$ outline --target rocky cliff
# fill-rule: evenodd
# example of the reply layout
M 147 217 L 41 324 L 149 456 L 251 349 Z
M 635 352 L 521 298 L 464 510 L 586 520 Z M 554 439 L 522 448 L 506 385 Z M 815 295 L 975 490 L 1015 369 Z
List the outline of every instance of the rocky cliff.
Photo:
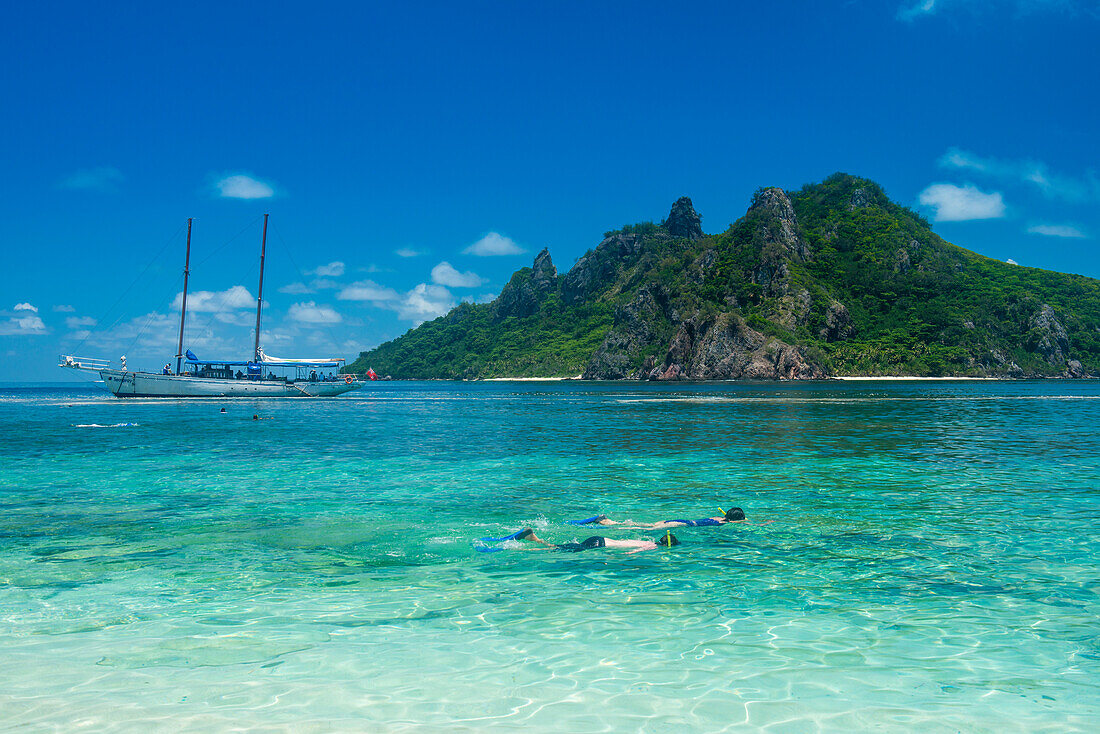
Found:
M 792 192 L 773 187 L 757 190 L 744 216 L 723 233 L 707 236 L 689 197 L 678 198 L 661 225 L 645 223 L 610 232 L 561 276 L 544 249 L 531 266 L 518 270 L 492 304 L 462 307 L 362 356 L 360 366 L 381 366 L 396 377 L 461 377 L 581 374 L 586 379 L 678 380 L 747 379 L 817 379 L 836 374 L 1039 376 L 1081 377 L 1100 372 L 1100 281 L 1001 263 L 942 241 L 920 216 L 890 201 L 876 183 L 839 173 L 823 182 Z

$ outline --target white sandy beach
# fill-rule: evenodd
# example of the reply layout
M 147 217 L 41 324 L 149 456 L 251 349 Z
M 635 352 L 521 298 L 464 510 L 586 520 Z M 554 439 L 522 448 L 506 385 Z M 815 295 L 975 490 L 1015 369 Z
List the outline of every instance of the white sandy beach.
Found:
M 1005 378 L 985 377 L 977 377 L 947 376 L 943 377 L 921 376 L 834 376 L 828 379 L 851 381 L 998 381 Z
M 573 377 L 508 377 L 484 378 L 480 381 L 505 382 L 549 382 L 554 381 L 577 380 L 581 379 L 581 374 Z

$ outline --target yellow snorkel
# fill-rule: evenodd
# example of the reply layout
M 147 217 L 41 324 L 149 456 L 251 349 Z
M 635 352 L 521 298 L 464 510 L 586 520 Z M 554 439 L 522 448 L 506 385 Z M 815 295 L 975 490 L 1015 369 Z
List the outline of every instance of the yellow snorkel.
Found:
M 666 547 L 671 548 L 671 534 L 670 530 L 666 529 Z

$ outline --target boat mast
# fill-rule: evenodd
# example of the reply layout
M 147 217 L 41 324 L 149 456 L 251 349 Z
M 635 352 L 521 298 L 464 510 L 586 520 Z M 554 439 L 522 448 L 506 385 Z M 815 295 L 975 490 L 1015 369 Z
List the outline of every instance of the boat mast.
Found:
M 192 218 L 188 218 L 187 239 L 185 261 L 184 276 L 179 333 L 179 339 L 176 358 L 177 358 L 176 373 L 177 375 L 181 374 L 181 369 L 183 350 L 184 328 L 188 288 L 189 270 L 189 261 L 191 241 Z
M 257 309 L 255 333 L 254 356 L 254 362 L 260 363 L 260 335 L 262 304 L 262 293 L 264 273 L 264 264 L 266 248 L 266 241 L 269 213 L 264 213 L 264 220 L 261 251 L 259 279 L 257 302 Z

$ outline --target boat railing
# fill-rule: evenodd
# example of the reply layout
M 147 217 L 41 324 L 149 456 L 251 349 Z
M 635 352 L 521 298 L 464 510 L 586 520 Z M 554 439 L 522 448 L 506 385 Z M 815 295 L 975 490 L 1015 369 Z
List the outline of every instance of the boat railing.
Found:
M 106 369 L 110 367 L 109 360 L 104 359 L 81 357 L 70 355 L 59 355 L 59 366 L 74 369 L 97 370 Z

